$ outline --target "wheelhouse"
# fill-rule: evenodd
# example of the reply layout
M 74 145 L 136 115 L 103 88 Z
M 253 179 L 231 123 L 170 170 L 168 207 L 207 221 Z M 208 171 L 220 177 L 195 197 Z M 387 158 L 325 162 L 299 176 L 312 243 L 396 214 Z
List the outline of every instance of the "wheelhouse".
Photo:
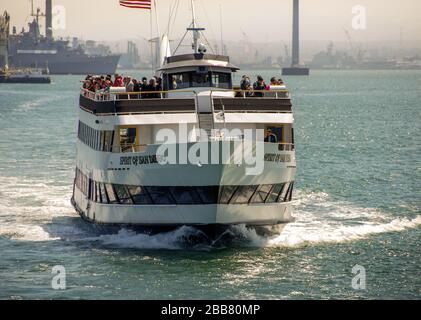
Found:
M 203 88 L 213 88 L 229 90 L 233 88 L 232 73 L 240 69 L 231 64 L 227 56 L 204 54 L 196 53 L 198 54 L 189 54 L 176 56 L 166 58 L 164 66 L 158 71 L 162 72 L 162 77 L 164 86 L 164 90 L 177 90 Z

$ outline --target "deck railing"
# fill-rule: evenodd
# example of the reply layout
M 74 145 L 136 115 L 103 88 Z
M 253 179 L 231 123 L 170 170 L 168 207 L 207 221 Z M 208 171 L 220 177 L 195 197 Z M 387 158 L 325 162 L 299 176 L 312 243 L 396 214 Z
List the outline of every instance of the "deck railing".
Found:
M 132 144 L 126 144 L 124 145 L 116 145 L 112 146 L 111 151 L 113 153 L 140 153 L 145 152 L 150 145 L 144 144 L 140 145 Z M 237 137 L 224 137 L 216 136 L 214 137 L 212 136 L 208 138 L 210 142 L 234 141 L 241 141 L 245 139 L 241 136 Z M 294 151 L 296 146 L 292 143 L 270 143 L 278 146 L 278 151 Z
M 128 92 L 93 92 L 82 88 L 80 94 L 88 99 L 96 101 L 125 101 L 132 100 L 155 99 L 169 99 L 168 94 L 173 94 L 188 93 L 193 94 L 193 98 L 197 97 L 200 93 L 200 92 L 192 90 L 183 90 L 161 91 Z M 213 96 L 217 93 L 233 93 L 234 98 L 251 99 L 263 99 L 267 98 L 276 99 L 290 99 L 290 95 L 288 90 L 209 90 Z

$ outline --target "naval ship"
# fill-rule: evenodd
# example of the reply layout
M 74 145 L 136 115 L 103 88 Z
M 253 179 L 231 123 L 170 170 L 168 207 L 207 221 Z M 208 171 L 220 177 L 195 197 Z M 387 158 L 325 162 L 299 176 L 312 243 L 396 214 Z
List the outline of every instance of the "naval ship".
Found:
M 207 53 L 206 45 L 200 42 L 203 29 L 196 26 L 193 9 L 193 21 L 187 30 L 193 33 L 192 53 L 171 55 L 168 50 L 157 73 L 162 79 L 162 91 L 126 92 L 125 87 L 110 87 L 108 91 L 90 91 L 81 87 L 79 102 L 75 176 L 71 203 L 82 218 L 90 223 L 104 227 L 122 227 L 154 233 L 184 226 L 198 228 L 215 241 L 232 226 L 244 225 L 264 234 L 281 231 L 286 224 L 294 220 L 291 213 L 296 164 L 293 124 L 294 120 L 290 94 L 284 86 L 267 87 L 263 90 L 239 90 L 233 83 L 233 76 L 239 69 L 231 63 L 228 56 Z M 255 161 L 247 161 L 246 156 L 255 156 Z
M 45 14 L 41 14 L 38 8 L 35 14 L 32 9 L 31 16 L 34 16 L 33 21 L 29 23 L 29 29 L 18 34 L 15 27 L 9 38 L 9 63 L 11 68 L 48 68 L 50 74 L 113 74 L 116 70 L 120 56 L 107 53 L 101 54 L 88 54 L 82 47 L 72 48 L 68 40 L 58 40 L 53 38 L 52 21 L 52 0 L 46 0 Z M 39 17 L 45 17 L 45 35 L 41 35 Z

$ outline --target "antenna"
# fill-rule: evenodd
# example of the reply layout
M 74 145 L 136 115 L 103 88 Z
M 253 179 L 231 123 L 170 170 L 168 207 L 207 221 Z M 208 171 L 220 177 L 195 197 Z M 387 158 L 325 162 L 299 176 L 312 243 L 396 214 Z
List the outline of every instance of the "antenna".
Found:
M 220 4 L 220 24 L 221 40 L 221 54 L 224 55 L 224 49 L 223 34 L 223 30 L 222 13 L 222 5 Z
M 191 27 L 187 28 L 188 31 L 192 31 L 193 35 L 193 46 L 194 53 L 199 53 L 199 49 L 200 31 L 206 30 L 203 28 L 199 28 L 197 27 L 195 9 L 194 0 L 191 0 L 192 18 L 192 20 Z

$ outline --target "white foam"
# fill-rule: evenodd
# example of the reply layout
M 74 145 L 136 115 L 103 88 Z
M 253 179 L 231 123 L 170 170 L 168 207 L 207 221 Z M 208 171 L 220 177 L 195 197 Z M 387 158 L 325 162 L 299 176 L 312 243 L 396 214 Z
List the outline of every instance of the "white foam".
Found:
M 23 181 L 14 177 L 1 177 L 0 194 L 0 236 L 6 237 L 17 240 L 34 241 L 52 241 L 60 239 L 98 242 L 105 245 L 110 246 L 143 249 L 168 249 L 172 250 L 181 249 L 190 241 L 191 237 L 201 237 L 200 231 L 189 227 L 183 227 L 171 232 L 154 235 L 139 234 L 129 230 L 121 230 L 118 234 L 95 236 L 79 226 L 85 223 L 78 219 L 69 201 L 72 190 L 72 186 L 57 186 L 53 180 L 32 180 Z M 293 215 L 296 219 L 295 223 L 288 224 L 280 235 L 269 237 L 258 236 L 255 231 L 239 226 L 232 229 L 233 233 L 246 240 L 244 244 L 261 247 L 298 246 L 312 244 L 351 241 L 362 239 L 371 235 L 389 232 L 399 232 L 407 229 L 418 228 L 421 224 L 421 215 L 414 218 L 400 218 L 376 209 L 359 207 L 346 202 L 332 201 L 326 193 L 303 192 L 299 190 L 295 193 L 296 201 L 293 210 Z
M 296 221 L 287 225 L 280 235 L 269 237 L 258 236 L 254 230 L 250 230 L 244 227 L 237 229 L 242 235 L 248 239 L 253 246 L 286 247 L 291 247 L 322 243 L 335 243 L 359 240 L 372 235 L 390 232 L 399 232 L 408 229 L 418 228 L 421 224 L 421 216 L 417 216 L 412 219 L 406 218 L 396 218 L 391 215 L 372 208 L 364 208 L 355 206 L 346 202 L 334 201 L 329 200 L 329 196 L 325 193 L 306 193 L 298 191 L 296 195 L 298 200 L 294 208 L 293 213 Z
M 120 230 L 117 234 L 107 235 L 86 239 L 92 241 L 98 241 L 105 245 L 115 247 L 139 249 L 161 249 L 176 250 L 184 248 L 186 244 L 190 242 L 190 236 L 200 236 L 201 232 L 196 229 L 191 227 L 184 226 L 170 232 L 162 233 L 152 235 L 137 233 L 133 231 L 125 229 Z

